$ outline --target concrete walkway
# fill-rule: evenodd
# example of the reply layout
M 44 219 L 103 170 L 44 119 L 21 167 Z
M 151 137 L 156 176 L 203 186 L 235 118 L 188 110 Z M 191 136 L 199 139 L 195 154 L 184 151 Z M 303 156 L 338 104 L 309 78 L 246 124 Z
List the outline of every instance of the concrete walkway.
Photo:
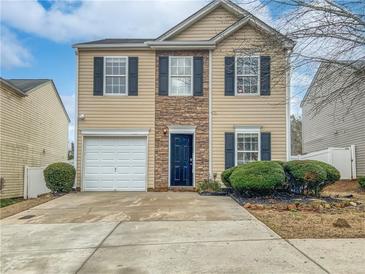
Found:
M 1 273 L 8 273 L 329 273 L 362 273 L 365 268 L 363 255 L 365 240 L 299 240 L 285 241 L 251 215 L 244 209 L 227 197 L 202 197 L 194 193 L 114 193 L 84 193 L 70 194 L 3 220 L 1 222 Z

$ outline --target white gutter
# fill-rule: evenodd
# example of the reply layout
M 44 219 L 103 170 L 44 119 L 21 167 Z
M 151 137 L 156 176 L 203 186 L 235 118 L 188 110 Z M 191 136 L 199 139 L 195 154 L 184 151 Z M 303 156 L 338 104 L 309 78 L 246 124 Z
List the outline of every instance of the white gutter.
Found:
M 74 166 L 77 171 L 77 159 L 78 153 L 77 155 L 78 149 L 78 83 L 79 63 L 79 58 L 78 49 L 76 49 L 75 52 L 76 59 L 75 61 L 76 65 L 75 88 L 75 112 L 74 116 L 75 121 L 74 128 Z M 74 185 L 75 189 L 77 186 L 77 176 L 75 176 L 75 180 Z
M 286 144 L 287 156 L 286 154 L 287 161 L 289 161 L 291 156 L 291 132 L 290 113 L 291 93 L 290 84 L 291 86 L 291 78 L 290 80 L 291 74 L 291 69 L 290 62 L 291 50 L 287 50 L 287 60 L 286 64 L 287 68 L 286 73 Z
M 209 50 L 209 84 L 208 98 L 209 104 L 208 102 L 209 119 L 209 123 L 208 127 L 209 127 L 208 133 L 209 143 L 209 150 L 208 154 L 209 164 L 209 178 L 211 179 L 213 178 L 212 167 L 212 50 Z

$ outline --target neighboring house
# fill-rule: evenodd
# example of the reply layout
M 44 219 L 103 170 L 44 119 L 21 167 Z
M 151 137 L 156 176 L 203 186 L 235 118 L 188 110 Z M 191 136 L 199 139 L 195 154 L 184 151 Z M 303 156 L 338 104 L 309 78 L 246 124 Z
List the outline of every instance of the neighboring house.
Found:
M 355 144 L 356 166 L 356 176 L 365 175 L 365 82 L 365 62 L 359 62 L 348 61 L 343 64 L 347 64 L 347 68 L 334 64 L 328 64 L 322 63 L 319 68 L 301 104 L 303 116 L 302 123 L 303 153 L 308 153 L 326 149 L 329 147 L 348 147 Z M 314 112 L 312 107 L 320 103 L 321 98 L 326 98 L 332 91 L 336 91 L 336 96 L 338 99 L 329 104 L 322 106 L 319 112 Z M 358 74 L 354 73 L 352 66 L 356 66 L 356 71 L 360 68 L 364 69 L 363 73 Z
M 254 160 L 286 160 L 289 154 L 289 93 L 286 70 L 288 55 L 294 43 L 231 1 L 213 1 L 156 39 L 108 39 L 76 44 L 78 85 L 77 92 L 77 144 L 75 152 L 77 163 L 77 184 L 82 190 L 91 191 L 115 190 L 124 191 L 166 190 L 172 188 L 192 189 L 199 182 L 234 165 Z
M 0 166 L 0 173 L 1 187 L 0 198 L 18 197 L 23 196 L 24 166 L 38 167 L 42 167 L 54 162 L 63 161 L 67 161 L 68 131 L 68 125 L 70 121 L 60 97 L 52 80 L 40 79 L 15 79 L 7 80 L 0 77 L 0 153 L 1 157 Z

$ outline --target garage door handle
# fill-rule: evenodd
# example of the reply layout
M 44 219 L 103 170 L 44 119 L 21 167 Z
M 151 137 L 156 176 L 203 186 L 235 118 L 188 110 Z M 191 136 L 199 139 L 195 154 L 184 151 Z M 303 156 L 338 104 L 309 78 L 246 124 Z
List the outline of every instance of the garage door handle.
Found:
M 115 166 L 115 174 L 117 172 L 117 168 Z

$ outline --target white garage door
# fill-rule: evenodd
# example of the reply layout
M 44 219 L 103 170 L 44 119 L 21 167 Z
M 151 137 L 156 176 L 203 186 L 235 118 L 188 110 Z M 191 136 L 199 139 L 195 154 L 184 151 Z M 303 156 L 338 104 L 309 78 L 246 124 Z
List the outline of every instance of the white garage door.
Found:
M 85 137 L 84 172 L 83 182 L 85 191 L 146 191 L 146 181 L 147 147 L 146 137 Z

